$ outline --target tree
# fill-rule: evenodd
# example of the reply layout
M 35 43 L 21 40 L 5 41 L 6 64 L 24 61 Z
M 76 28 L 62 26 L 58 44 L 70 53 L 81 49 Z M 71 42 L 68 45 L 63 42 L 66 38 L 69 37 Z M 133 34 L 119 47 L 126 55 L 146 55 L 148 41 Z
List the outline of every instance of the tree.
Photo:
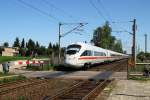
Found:
M 114 51 L 118 52 L 123 53 L 121 40 L 116 40 L 115 46 L 114 47 Z
M 145 53 L 143 52 L 139 52 L 141 53 L 137 54 L 137 58 L 143 62 L 145 58 Z
M 26 52 L 25 41 L 23 37 L 21 44 L 21 48 L 19 50 L 19 54 L 20 52 L 21 56 L 25 56 L 26 54 Z
M 30 38 L 27 44 L 27 46 L 28 50 L 33 51 L 34 51 L 35 47 L 35 42 L 31 39 Z
M 41 55 L 47 55 L 47 48 L 46 50 L 45 46 L 40 46 L 40 48 L 38 50 L 38 54 Z
M 36 42 L 36 48 L 39 48 L 40 46 L 37 40 Z
M 6 47 L 10 46 L 9 45 L 9 43 L 8 42 L 4 42 L 3 46 Z
M 50 41 L 48 48 L 48 49 L 52 49 L 52 45 Z
M 47 53 L 50 57 L 51 56 L 53 51 L 53 47 L 51 43 L 52 42 L 50 42 L 47 49 Z
M 109 25 L 109 23 L 107 22 L 101 27 L 99 27 L 94 31 L 93 35 L 93 39 L 90 41 L 93 42 L 95 46 L 101 47 L 107 49 L 113 50 L 119 52 L 123 52 L 122 48 L 122 44 L 120 40 L 118 40 L 120 41 L 116 40 L 115 36 L 113 36 L 111 35 L 112 29 Z
M 106 22 L 102 27 L 99 27 L 94 31 L 93 36 L 92 42 L 93 41 L 95 45 L 95 46 L 99 46 L 100 47 L 109 49 L 113 47 L 109 47 L 112 45 L 109 45 L 113 42 L 110 40 L 113 40 L 111 36 L 111 31 L 112 31 L 111 27 L 110 27 L 108 22 Z
M 0 45 L 0 57 L 2 53 L 3 49 L 4 50 Z
M 148 53 L 144 53 L 142 50 L 141 52 L 137 54 L 137 60 L 139 60 L 143 62 L 144 61 L 148 60 L 149 62 L 150 58 L 150 53 L 146 52 Z
M 31 39 L 30 38 L 26 44 L 27 52 L 26 51 L 26 56 L 33 56 L 33 55 L 35 52 L 35 42 Z
M 37 40 L 35 46 L 35 52 L 37 56 L 40 48 L 40 46 Z
M 21 44 L 21 48 L 25 48 L 25 41 L 23 37 Z
M 13 47 L 20 47 L 20 45 L 19 38 L 17 36 L 14 42 Z

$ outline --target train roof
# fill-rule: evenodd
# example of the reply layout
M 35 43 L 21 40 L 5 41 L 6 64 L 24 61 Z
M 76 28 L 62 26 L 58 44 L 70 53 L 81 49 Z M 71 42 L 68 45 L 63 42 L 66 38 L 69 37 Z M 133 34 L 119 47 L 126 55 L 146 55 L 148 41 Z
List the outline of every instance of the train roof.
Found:
M 94 46 L 90 44 L 86 43 L 77 42 L 76 44 L 78 44 L 89 49 L 96 50 L 102 50 L 103 51 L 107 49 L 105 49 L 100 47 Z
M 125 55 L 125 54 L 113 51 L 99 47 L 91 45 L 91 44 L 80 42 L 76 42 L 78 43 L 71 43 L 73 44 L 77 44 L 83 46 L 81 47 L 86 47 L 86 48 L 94 50 L 92 49 L 97 50 L 107 51 L 113 54 L 124 55 Z

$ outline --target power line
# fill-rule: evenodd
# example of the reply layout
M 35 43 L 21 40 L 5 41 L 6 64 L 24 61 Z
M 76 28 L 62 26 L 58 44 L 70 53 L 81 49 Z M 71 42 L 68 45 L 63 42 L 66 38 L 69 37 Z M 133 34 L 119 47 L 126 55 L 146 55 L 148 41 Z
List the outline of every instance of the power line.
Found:
M 27 6 L 41 13 L 42 14 L 51 18 L 58 22 L 59 22 L 59 19 L 52 15 L 34 6 L 30 4 L 25 2 L 22 0 L 18 0 L 18 1 L 26 6 Z
M 77 26 L 69 31 L 59 36 L 63 37 L 72 32 L 79 29 L 80 27 L 84 27 L 82 26 L 89 24 L 87 23 L 75 23 L 79 26 Z M 65 24 L 60 24 L 63 25 Z M 75 24 L 74 22 L 73 24 Z
M 110 23 L 129 23 L 133 21 L 131 21 L 113 21 Z
M 88 0 L 92 7 L 97 11 L 100 16 L 102 16 L 102 18 L 106 21 L 108 21 L 104 16 L 103 14 L 96 6 L 91 0 Z
M 108 11 L 103 4 L 101 0 L 97 0 L 100 5 L 103 9 L 105 13 L 105 14 L 108 18 L 109 19 L 112 21 L 112 19 Z
M 109 22 L 110 23 L 116 26 L 116 27 L 119 26 L 120 29 L 124 30 L 124 32 L 127 32 L 124 28 L 119 25 L 115 25 L 117 24 L 115 23 L 128 23 L 132 21 L 113 21 L 111 16 L 110 15 L 110 14 L 104 5 L 103 6 L 102 0 L 96 0 L 100 3 L 98 4 L 101 4 L 101 6 L 103 9 L 107 17 L 110 19 Z M 117 34 L 119 32 L 118 30 Z M 114 30 L 114 32 L 115 32 L 115 31 Z M 123 31 L 122 30 L 122 32 L 123 32 Z
M 74 17 L 62 9 L 58 8 L 58 7 L 51 3 L 49 2 L 51 1 L 43 0 L 42 0 L 44 3 L 51 7 L 52 7 L 65 15 L 66 15 L 70 18 L 74 20 L 75 20 Z

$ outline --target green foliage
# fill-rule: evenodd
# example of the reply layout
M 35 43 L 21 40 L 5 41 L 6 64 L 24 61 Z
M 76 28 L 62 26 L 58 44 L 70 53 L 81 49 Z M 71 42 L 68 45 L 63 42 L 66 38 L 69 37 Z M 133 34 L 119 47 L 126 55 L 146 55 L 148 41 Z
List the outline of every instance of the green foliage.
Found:
M 143 81 L 150 81 L 150 78 L 142 76 L 130 76 L 129 79 L 130 80 Z
M 53 48 L 51 43 L 49 43 L 48 49 L 52 49 Z
M 4 50 L 1 46 L 0 48 L 0 57 L 2 53 L 3 49 Z
M 150 53 L 139 52 L 141 53 L 137 54 L 137 59 L 138 59 L 142 62 L 145 60 L 150 60 Z
M 121 40 L 116 40 L 118 41 L 114 44 L 114 48 L 111 50 L 115 50 L 114 51 L 123 53 Z
M 47 49 L 47 53 L 50 57 L 52 54 L 53 50 L 49 48 Z
M 150 53 L 145 53 L 145 57 L 148 58 L 150 58 Z
M 46 70 L 44 71 L 49 70 L 53 69 L 54 66 L 50 65 L 51 64 L 47 64 L 43 66 L 43 70 Z
M 35 52 L 38 52 L 39 48 L 40 48 L 40 46 L 38 42 L 39 41 L 36 41 L 35 50 Z
M 116 38 L 115 37 L 111 35 L 112 29 L 109 25 L 109 24 L 107 21 L 102 27 L 98 27 L 94 32 L 93 35 L 93 39 L 90 41 L 92 42 L 97 46 L 107 49 L 113 50 L 119 52 L 123 52 L 122 48 L 122 44 L 120 40 L 116 40 Z
M 28 99 L 24 96 L 19 96 L 17 100 L 26 100 Z
M 47 55 L 47 48 L 46 50 L 45 46 L 40 46 L 38 50 L 38 54 L 41 55 Z
M 140 52 L 137 56 L 137 58 L 143 62 L 145 58 L 145 53 L 144 52 Z
M 14 42 L 13 47 L 19 47 L 20 49 L 20 45 L 19 38 L 17 36 Z
M 21 48 L 25 48 L 25 41 L 23 37 L 21 44 Z
M 48 57 L 52 56 L 52 53 L 56 54 L 53 56 L 57 56 L 58 54 L 59 48 L 58 44 L 54 44 L 50 43 L 49 44 L 47 49 L 45 46 L 39 44 L 39 43 L 37 40 L 36 42 L 31 39 L 29 39 L 26 43 L 24 37 L 21 42 L 19 42 L 19 38 L 17 36 L 14 42 L 13 47 L 18 47 L 19 49 L 19 54 L 20 56 L 33 57 L 38 57 L 42 56 L 43 58 L 43 56 Z M 4 49 L 0 48 L 0 54 L 2 54 L 2 50 Z M 6 46 L 8 46 L 8 43 L 6 43 Z
M 9 45 L 9 43 L 8 42 L 4 42 L 3 46 L 6 47 L 10 46 Z
M 33 51 L 35 47 L 35 42 L 31 39 L 29 39 L 29 40 L 26 47 L 27 47 L 29 51 Z

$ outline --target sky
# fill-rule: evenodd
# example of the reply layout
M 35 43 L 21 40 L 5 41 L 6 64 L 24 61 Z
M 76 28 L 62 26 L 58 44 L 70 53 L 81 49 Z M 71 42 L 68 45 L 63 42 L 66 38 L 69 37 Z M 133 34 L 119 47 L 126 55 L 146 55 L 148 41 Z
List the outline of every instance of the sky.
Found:
M 78 42 L 83 42 L 85 41 L 90 42 L 93 36 L 93 31 L 98 27 L 104 25 L 105 21 L 109 21 L 112 28 L 112 35 L 116 36 L 116 38 L 121 40 L 123 45 L 124 50 L 126 50 L 129 54 L 131 51 L 132 41 L 132 37 L 128 32 L 133 32 L 132 31 L 132 21 L 135 17 L 137 21 L 137 27 L 136 36 L 137 46 L 140 50 L 144 50 L 144 34 L 148 34 L 148 43 L 150 42 L 150 27 L 149 29 L 150 22 L 149 17 L 150 19 L 150 8 L 149 3 L 150 5 L 150 0 L 0 0 L 0 44 L 1 46 L 4 42 L 8 42 L 11 47 L 16 37 L 19 37 L 20 42 L 24 37 L 27 42 L 31 37 L 35 41 L 39 41 L 40 45 L 48 46 L 49 42 L 56 43 L 58 42 L 58 32 L 59 28 L 58 26 L 59 22 L 64 23 L 89 23 L 80 28 L 81 32 L 77 31 L 70 33 L 62 38 L 61 39 L 61 46 L 65 47 L 71 43 Z M 61 25 L 61 34 L 65 33 L 77 26 L 78 24 L 72 25 Z M 129 31 L 127 32 L 114 32 L 116 31 Z M 148 45 L 148 51 L 150 51 L 150 46 Z

